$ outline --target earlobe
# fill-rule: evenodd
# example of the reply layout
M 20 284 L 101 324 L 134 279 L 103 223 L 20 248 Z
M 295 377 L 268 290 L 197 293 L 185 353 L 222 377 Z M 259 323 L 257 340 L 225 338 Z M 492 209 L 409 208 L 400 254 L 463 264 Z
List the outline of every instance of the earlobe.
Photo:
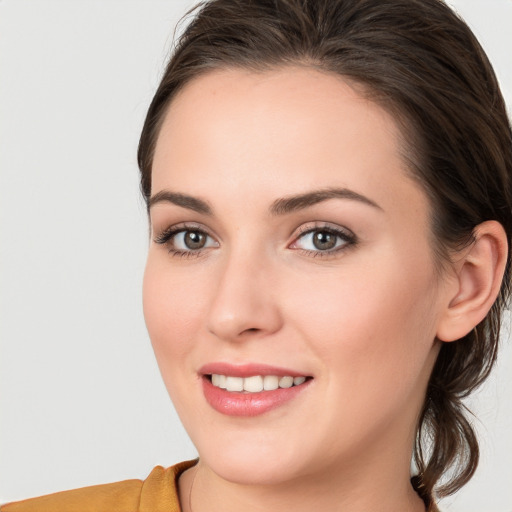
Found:
M 442 341 L 449 342 L 462 338 L 484 319 L 499 294 L 507 260 L 508 250 L 507 236 L 504 229 L 498 221 L 487 221 L 477 225 L 473 232 L 474 240 L 472 244 L 460 252 L 460 257 L 457 261 L 455 270 L 456 274 L 456 291 L 449 299 L 448 304 L 439 322 L 437 332 L 437 338 Z

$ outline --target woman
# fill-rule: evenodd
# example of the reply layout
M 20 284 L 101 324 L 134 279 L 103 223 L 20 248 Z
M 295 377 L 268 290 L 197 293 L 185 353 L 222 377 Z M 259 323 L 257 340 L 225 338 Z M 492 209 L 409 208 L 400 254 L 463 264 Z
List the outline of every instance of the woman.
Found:
M 145 482 L 129 481 L 6 506 L 1 510 L 88 510 L 239 510 L 436 510 L 435 497 L 455 492 L 473 475 L 478 459 L 478 444 L 460 401 L 486 378 L 495 360 L 500 321 L 510 282 L 509 242 L 512 230 L 510 177 L 512 166 L 510 125 L 493 71 L 469 29 L 438 0 L 244 2 L 219 0 L 204 5 L 181 38 L 150 107 L 138 149 L 142 189 L 150 215 L 151 239 L 144 283 L 144 307 L 147 326 L 167 389 L 201 458 L 166 470 L 157 467 Z M 449 469 L 453 470 L 440 486 L 439 479 Z M 411 478 L 410 463 L 413 450 L 415 467 Z

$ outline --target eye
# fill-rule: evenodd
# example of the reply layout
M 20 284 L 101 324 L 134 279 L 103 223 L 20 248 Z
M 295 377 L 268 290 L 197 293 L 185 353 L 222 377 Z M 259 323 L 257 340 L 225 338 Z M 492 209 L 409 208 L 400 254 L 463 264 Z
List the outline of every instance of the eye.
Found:
M 347 247 L 354 244 L 356 241 L 355 235 L 347 230 L 344 230 L 331 227 L 317 227 L 315 228 L 310 228 L 302 232 L 296 239 L 290 247 L 293 249 L 300 249 L 318 255 L 322 253 L 334 253 Z
M 172 238 L 173 244 L 173 248 L 180 251 L 193 250 L 197 250 L 212 246 L 213 240 L 206 233 L 196 230 L 195 231 L 189 230 L 184 230 L 174 234 Z
M 168 229 L 156 237 L 154 241 L 158 244 L 166 244 L 169 248 L 169 252 L 176 255 L 196 255 L 204 249 L 214 247 L 218 247 L 218 243 L 205 231 L 195 227 L 172 226 Z

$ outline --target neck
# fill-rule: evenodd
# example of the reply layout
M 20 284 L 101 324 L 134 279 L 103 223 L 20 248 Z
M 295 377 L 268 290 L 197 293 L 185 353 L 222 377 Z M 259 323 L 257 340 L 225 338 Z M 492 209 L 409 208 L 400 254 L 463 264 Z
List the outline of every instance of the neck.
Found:
M 183 475 L 179 483 L 182 512 L 202 512 L 214 510 L 225 512 L 263 512 L 289 510 L 300 512 L 319 510 L 326 512 L 366 512 L 370 510 L 377 512 L 425 512 L 425 505 L 410 485 L 409 470 L 410 453 L 401 454 L 390 447 L 383 452 L 381 445 L 377 456 L 370 449 L 363 457 L 360 452 L 357 460 L 352 460 L 347 463 L 324 466 L 321 472 L 314 471 L 291 480 L 270 485 L 246 484 L 227 481 L 215 473 L 202 461 Z

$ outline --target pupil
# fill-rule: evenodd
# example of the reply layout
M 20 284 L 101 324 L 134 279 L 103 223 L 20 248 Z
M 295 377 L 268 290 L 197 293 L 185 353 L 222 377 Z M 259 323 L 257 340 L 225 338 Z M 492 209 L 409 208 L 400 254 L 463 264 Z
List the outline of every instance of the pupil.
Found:
M 198 249 L 202 248 L 205 244 L 205 237 L 202 233 L 194 231 L 188 231 L 185 236 L 185 245 L 190 249 Z
M 316 232 L 313 238 L 313 244 L 317 249 L 324 250 L 331 249 L 335 247 L 336 241 L 336 236 L 328 232 Z

